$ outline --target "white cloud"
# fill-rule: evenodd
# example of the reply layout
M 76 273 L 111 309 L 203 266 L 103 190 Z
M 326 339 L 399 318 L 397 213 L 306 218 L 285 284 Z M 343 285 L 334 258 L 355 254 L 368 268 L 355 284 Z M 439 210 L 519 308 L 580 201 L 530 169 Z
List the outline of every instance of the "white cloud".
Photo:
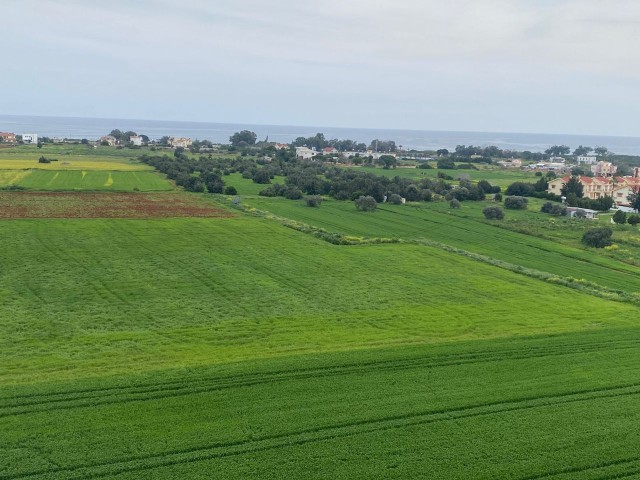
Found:
M 542 111 L 596 111 L 610 115 L 618 104 L 628 115 L 640 113 L 635 83 L 640 77 L 640 64 L 634 61 L 639 45 L 640 4 L 629 0 L 605 2 L 590 0 L 424 0 L 420 1 L 362 0 L 326 0 L 291 2 L 287 0 L 152 0 L 131 2 L 120 0 L 100 4 L 81 1 L 3 0 L 3 14 L 10 19 L 0 31 L 0 44 L 9 46 L 8 74 L 0 76 L 0 87 L 16 89 L 35 84 L 42 89 L 38 106 L 60 108 L 62 96 L 76 114 L 84 107 L 74 100 L 73 91 L 82 92 L 84 100 L 95 97 L 91 112 L 98 111 L 103 97 L 106 115 L 118 115 L 113 106 L 123 109 L 121 116 L 155 115 L 160 109 L 153 99 L 164 98 L 163 115 L 170 111 L 183 118 L 290 123 L 372 125 L 367 101 L 403 125 L 384 125 L 384 114 L 375 120 L 377 126 L 438 128 L 424 119 L 425 105 L 448 123 L 441 128 L 466 128 L 471 122 L 463 116 L 483 114 L 491 120 L 484 130 L 504 128 L 515 123 L 499 121 L 507 115 L 513 120 L 513 106 L 535 113 L 535 118 L 520 117 L 517 129 L 543 125 Z M 272 106 L 296 99 L 325 107 L 310 113 Z M 17 112 L 20 103 L 0 97 L 0 110 Z M 588 126 L 582 121 L 580 128 L 598 131 L 599 125 Z M 56 92 L 56 103 L 48 100 L 47 92 Z M 564 130 L 573 130 L 576 126 L 566 119 Z M 254 115 L 250 118 L 238 118 L 238 113 Z M 621 118 L 618 127 L 629 129 Z M 29 112 L 40 113 L 34 106 Z

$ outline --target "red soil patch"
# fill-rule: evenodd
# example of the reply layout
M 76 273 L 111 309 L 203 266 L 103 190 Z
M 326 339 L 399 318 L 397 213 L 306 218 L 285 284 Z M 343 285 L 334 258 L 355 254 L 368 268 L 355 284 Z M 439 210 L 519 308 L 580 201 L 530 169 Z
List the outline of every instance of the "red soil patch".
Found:
M 154 193 L 96 193 L 74 192 L 0 192 L 0 219 L 45 218 L 138 218 L 201 217 L 223 218 L 234 217 L 232 213 L 211 205 L 200 199 L 185 194 L 173 193 L 162 194 Z

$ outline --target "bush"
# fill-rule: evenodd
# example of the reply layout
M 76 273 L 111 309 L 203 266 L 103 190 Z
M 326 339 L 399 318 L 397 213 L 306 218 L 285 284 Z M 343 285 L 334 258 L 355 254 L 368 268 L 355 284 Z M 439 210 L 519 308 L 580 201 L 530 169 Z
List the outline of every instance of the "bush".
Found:
M 224 189 L 224 193 L 227 195 L 237 195 L 237 189 L 233 186 L 228 186 Z
M 284 197 L 291 200 L 298 200 L 303 198 L 303 193 L 300 189 L 296 188 L 298 187 L 288 186 L 284 194 Z
M 635 226 L 639 224 L 640 222 L 640 215 L 636 214 L 632 214 L 627 217 L 627 223 L 632 224 L 630 225 Z
M 305 197 L 305 201 L 308 207 L 318 207 L 321 205 L 322 201 L 322 197 L 319 195 L 311 195 Z
M 271 182 L 270 174 L 268 170 L 263 168 L 259 170 L 257 170 L 254 175 L 253 173 L 252 179 L 254 183 L 261 184 L 270 184 Z
M 422 169 L 431 169 L 433 168 L 429 163 L 425 162 L 418 165 L 417 168 Z
M 502 194 L 500 193 L 496 193 L 494 196 L 494 200 L 499 202 L 502 201 Z
M 551 202 L 545 202 L 541 208 L 541 213 L 547 213 L 556 216 L 565 216 L 567 212 L 566 206 L 559 204 L 555 204 Z
M 534 184 L 523 182 L 515 182 L 507 187 L 505 194 L 512 196 L 530 196 L 535 192 Z
M 584 233 L 581 240 L 583 244 L 592 247 L 599 248 L 603 248 L 612 245 L 611 235 L 612 237 L 612 230 L 608 227 L 599 227 L 588 230 Z
M 363 211 L 374 211 L 377 207 L 377 203 L 375 199 L 371 196 L 360 196 L 355 200 L 355 204 L 357 209 Z
M 42 164 L 47 164 L 52 162 L 50 160 L 43 156 L 41 156 L 38 161 L 38 162 Z
M 402 204 L 402 197 L 399 195 L 394 193 L 389 196 L 388 201 L 393 204 L 398 205 Z
M 614 214 L 612 218 L 615 223 L 618 224 L 622 224 L 626 223 L 627 219 L 626 213 L 621 210 L 617 210 Z
M 504 218 L 504 214 L 503 209 L 497 206 L 488 206 L 483 209 L 483 214 L 486 219 L 493 220 L 501 220 Z
M 528 205 L 528 199 L 524 197 L 518 196 L 507 196 L 504 201 L 505 208 L 509 209 L 518 210 L 526 210 Z
M 459 209 L 461 205 L 459 201 L 455 198 L 450 201 L 450 208 L 455 209 Z

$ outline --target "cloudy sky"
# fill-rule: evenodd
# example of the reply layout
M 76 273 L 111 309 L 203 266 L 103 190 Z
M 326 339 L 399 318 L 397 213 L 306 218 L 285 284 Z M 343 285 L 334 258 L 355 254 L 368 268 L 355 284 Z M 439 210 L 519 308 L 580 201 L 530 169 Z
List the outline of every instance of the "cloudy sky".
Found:
M 327 0 L 109 0 L 2 0 L 0 87 L 0 113 L 299 125 L 483 131 L 640 135 L 640 2 L 629 0 Z

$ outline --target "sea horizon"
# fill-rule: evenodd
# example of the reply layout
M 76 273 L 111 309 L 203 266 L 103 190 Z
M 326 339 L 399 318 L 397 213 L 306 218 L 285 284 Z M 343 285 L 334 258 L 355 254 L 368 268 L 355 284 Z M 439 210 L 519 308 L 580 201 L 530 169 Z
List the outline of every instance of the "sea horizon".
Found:
M 322 132 L 327 139 L 350 139 L 369 144 L 374 139 L 394 141 L 405 150 L 435 150 L 441 148 L 453 149 L 457 145 L 495 146 L 508 150 L 541 152 L 553 145 L 564 144 L 573 149 L 579 146 L 604 146 L 614 153 L 626 155 L 640 155 L 640 137 L 584 134 L 432 130 L 383 128 L 365 128 L 298 125 L 280 125 L 245 123 L 225 123 L 217 122 L 79 117 L 32 115 L 2 115 L 0 117 L 0 131 L 10 131 L 17 134 L 35 133 L 41 136 L 96 140 L 101 136 L 106 135 L 113 129 L 130 130 L 157 139 L 163 136 L 183 136 L 201 140 L 209 140 L 215 143 L 228 143 L 231 134 L 246 129 L 254 131 L 261 140 L 289 143 L 299 137 L 308 137 Z

